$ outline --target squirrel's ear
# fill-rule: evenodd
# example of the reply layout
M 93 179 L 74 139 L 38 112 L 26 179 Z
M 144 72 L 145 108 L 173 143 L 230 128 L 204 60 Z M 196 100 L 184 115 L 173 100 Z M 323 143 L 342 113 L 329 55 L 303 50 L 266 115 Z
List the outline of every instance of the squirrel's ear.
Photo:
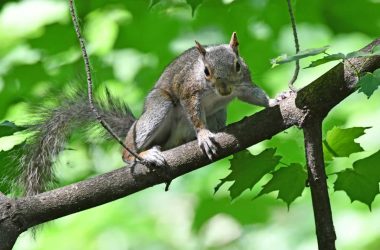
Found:
M 237 55 L 238 53 L 238 47 L 239 43 L 237 37 L 236 32 L 233 32 L 232 35 L 231 39 L 229 44 L 230 46 Z
M 206 55 L 206 51 L 204 47 L 198 42 L 195 40 L 196 46 L 196 47 L 203 57 L 204 56 Z

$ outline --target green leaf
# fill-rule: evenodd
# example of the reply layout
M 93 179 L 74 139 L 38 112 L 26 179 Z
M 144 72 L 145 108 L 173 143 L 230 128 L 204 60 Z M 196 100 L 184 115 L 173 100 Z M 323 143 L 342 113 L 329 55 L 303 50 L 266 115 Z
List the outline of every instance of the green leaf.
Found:
M 376 196 L 379 192 L 380 172 L 380 168 L 379 164 L 380 160 L 380 149 L 379 151 L 366 158 L 358 160 L 353 164 L 353 169 L 347 169 L 338 173 L 338 177 L 334 185 L 335 192 L 340 190 L 345 191 L 351 200 L 351 202 L 357 200 L 366 204 L 371 210 L 371 205 Z
M 354 162 L 353 167 L 358 173 L 367 177 L 370 179 L 372 179 L 377 182 L 380 182 L 380 149 L 379 151 L 373 154 L 368 157 L 358 160 Z
M 342 53 L 336 53 L 338 54 L 334 54 L 328 55 L 322 58 L 311 62 L 311 64 L 305 68 L 310 68 L 318 66 L 332 61 L 345 59 L 345 55 Z
M 14 122 L 7 121 L 3 121 L 5 122 L 0 123 L 0 137 L 10 136 L 16 132 L 21 131 L 27 129 L 24 127 L 18 126 L 13 123 Z
M 366 73 L 362 78 L 361 76 L 357 84 L 359 87 L 359 93 L 361 92 L 365 94 L 368 97 L 366 98 L 370 98 L 374 92 L 379 87 L 380 83 L 380 69 L 378 69 L 373 72 L 374 73 Z
M 372 53 L 378 55 L 380 55 L 380 45 L 378 45 L 372 48 Z
M 352 202 L 357 200 L 366 204 L 371 210 L 371 205 L 375 197 L 379 192 L 379 184 L 375 181 L 364 176 L 351 169 L 347 169 L 338 173 L 338 177 L 335 183 L 334 182 L 334 187 L 335 191 L 345 191 L 348 196 Z
M 267 194 L 274 191 L 278 191 L 278 199 L 282 199 L 286 203 L 289 209 L 290 204 L 298 197 L 301 196 L 304 189 L 307 178 L 307 173 L 301 165 L 296 163 L 292 163 L 289 167 L 283 167 L 272 173 L 273 175 L 272 179 L 265 184 L 260 192 L 256 197 L 258 197 L 264 194 Z
M 320 59 L 313 61 L 312 61 L 310 65 L 305 68 L 308 68 L 315 67 L 332 61 L 339 60 L 354 58 L 367 57 L 373 56 L 380 55 L 380 46 L 378 45 L 373 48 L 372 51 L 369 52 L 357 51 L 349 53 L 346 55 L 342 53 L 338 53 L 330 55 L 328 55 Z
M 281 158 L 280 156 L 275 156 L 276 149 L 271 148 L 265 150 L 257 155 L 252 155 L 248 150 L 244 150 L 234 155 L 233 159 L 230 161 L 231 165 L 230 169 L 232 172 L 219 183 L 215 188 L 215 193 L 225 183 L 229 181 L 233 181 L 234 182 L 229 189 L 231 198 L 234 199 L 247 189 L 252 189 L 255 184 L 266 174 L 274 170 L 274 169 L 278 164 Z
M 349 53 L 346 55 L 346 59 L 355 58 L 367 57 L 376 56 L 380 55 L 380 49 L 376 47 L 374 47 L 372 51 L 368 52 L 361 51 L 357 51 Z
M 285 55 L 280 56 L 271 60 L 271 63 L 273 67 L 278 65 L 281 64 L 287 63 L 298 60 L 304 58 L 316 55 L 323 53 L 327 50 L 329 46 L 325 46 L 325 47 L 310 49 L 305 50 L 301 51 L 296 54 L 291 56 Z
M 187 4 L 189 4 L 191 6 L 192 12 L 192 16 L 194 16 L 196 10 L 199 5 L 203 3 L 204 0 L 186 0 Z
M 355 127 L 351 128 L 343 129 L 336 127 L 327 132 L 326 140 L 323 140 L 323 149 L 326 162 L 332 160 L 332 157 L 348 157 L 350 154 L 363 151 L 363 149 L 360 144 L 355 142 L 354 140 L 361 136 L 365 134 L 364 130 L 370 127 Z

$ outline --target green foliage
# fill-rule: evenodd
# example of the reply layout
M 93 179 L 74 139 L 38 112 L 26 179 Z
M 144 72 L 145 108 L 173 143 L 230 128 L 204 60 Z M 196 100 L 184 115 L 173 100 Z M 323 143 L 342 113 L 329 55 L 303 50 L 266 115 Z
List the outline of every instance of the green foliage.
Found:
M 286 3 L 277 1 L 243 0 L 228 1 L 216 0 L 138 0 L 134 1 L 106 0 L 76 1 L 81 24 L 89 49 L 93 69 L 95 86 L 102 90 L 106 86 L 115 94 L 125 100 L 137 116 L 141 111 L 144 97 L 167 65 L 180 53 L 194 44 L 194 39 L 210 44 L 228 42 L 232 31 L 237 31 L 240 43 L 239 51 L 253 72 L 253 79 L 272 96 L 287 88 L 285 80 L 290 72 L 286 67 L 271 69 L 269 59 L 288 51 L 294 50 Z M 272 238 L 274 230 L 278 241 L 270 244 L 282 244 L 286 249 L 315 248 L 312 217 L 305 207 L 309 205 L 310 199 L 299 200 L 289 213 L 276 206 L 279 202 L 265 194 L 253 201 L 247 192 L 231 203 L 228 194 L 219 191 L 214 197 L 210 193 L 216 177 L 223 171 L 223 163 L 219 162 L 215 166 L 175 179 L 169 193 L 163 192 L 161 187 L 150 189 L 121 200 L 64 218 L 57 223 L 51 223 L 38 235 L 37 240 L 21 240 L 14 249 L 113 249 L 118 248 L 159 249 L 210 249 L 245 248 L 248 234 L 251 249 L 265 249 L 259 239 Z M 0 120 L 23 121 L 28 118 L 27 109 L 41 104 L 47 92 L 66 93 L 69 83 L 76 82 L 85 85 L 85 76 L 79 48 L 67 10 L 67 0 L 24 1 L 4 0 L 0 5 Z M 380 22 L 380 5 L 374 1 L 345 1 L 310 0 L 306 1 L 292 1 L 300 34 L 301 48 L 317 48 L 330 43 L 333 55 L 320 55 L 321 59 L 312 62 L 312 66 L 356 56 L 362 57 L 371 55 L 348 53 L 364 46 L 379 34 L 376 24 Z M 66 151 L 60 161 L 65 167 L 57 166 L 59 182 L 64 185 L 123 166 L 118 146 L 108 147 L 81 142 L 79 147 L 74 138 L 68 147 L 76 150 Z M 349 207 L 336 196 L 332 196 L 333 211 L 337 217 L 349 213 L 359 219 L 349 222 L 358 229 L 355 240 L 338 242 L 338 249 L 367 250 L 371 242 L 377 242 L 372 249 L 378 249 L 378 239 L 372 218 L 378 211 L 379 198 L 370 203 L 376 186 L 365 176 L 364 183 L 360 183 L 360 174 L 355 169 L 339 172 L 337 186 L 351 177 L 352 181 L 346 190 L 371 183 L 367 189 L 359 189 L 358 197 L 372 205 L 373 214 L 362 213 L 356 203 Z M 328 115 L 328 125 L 363 124 L 378 129 L 376 118 L 379 100 L 379 92 L 373 79 L 365 79 L 359 90 L 372 98 L 368 104 L 353 96 Z M 226 215 L 241 226 L 241 237 L 222 246 L 204 246 L 203 239 L 208 234 L 194 235 L 185 225 L 192 225 L 197 232 L 211 218 L 220 214 Z M 276 153 L 288 162 L 304 162 L 304 153 L 301 130 L 293 128 L 256 147 L 277 147 Z M 293 173 L 299 180 L 292 190 L 285 192 L 286 179 L 282 175 L 291 174 L 291 169 L 283 168 L 264 171 L 273 174 L 264 188 L 278 190 L 278 197 L 290 204 L 293 191 L 300 190 L 302 171 Z M 363 137 L 356 147 L 354 139 L 360 137 L 341 135 L 347 146 L 338 147 L 345 155 L 365 149 L 379 147 L 376 138 Z M 0 191 L 7 191 L 17 173 L 9 164 L 8 152 L 0 152 L 0 176 L 11 176 L 1 180 Z M 235 100 L 228 108 L 228 122 L 234 122 L 257 111 L 256 107 Z M 306 84 L 325 71 L 320 66 L 301 73 L 300 83 Z M 375 177 L 380 160 L 374 157 L 372 167 L 367 169 Z M 241 171 L 252 170 L 258 166 L 247 160 Z M 328 160 L 335 164 L 332 153 L 326 148 Z M 356 13 L 355 23 L 347 13 Z M 360 113 L 360 123 L 357 118 L 350 113 Z M 368 189 L 368 199 L 361 196 Z M 379 46 L 371 52 L 377 55 Z M 296 220 L 290 216 L 297 211 Z M 64 238 L 76 239 L 66 243 Z M 230 228 L 222 228 L 226 233 Z
M 314 67 L 333 61 L 338 60 L 342 60 L 354 58 L 358 58 L 375 56 L 379 56 L 380 54 L 380 46 L 378 45 L 371 49 L 373 50 L 368 52 L 360 51 L 351 52 L 347 54 L 339 53 L 328 55 L 320 59 L 311 62 L 309 66 L 305 68 L 310 68 Z
M 8 121 L 3 121 L 5 122 L 0 123 L 0 137 L 10 136 L 19 131 L 25 130 L 27 128 L 19 126 L 18 126 L 12 122 Z
M 15 181 L 20 175 L 20 169 L 15 166 L 14 164 L 21 156 L 22 149 L 24 145 L 24 143 L 15 146 L 12 150 L 6 151 L 0 151 L 0 192 L 4 193 L 5 194 L 9 194 L 15 186 Z
M 301 196 L 306 184 L 307 177 L 307 173 L 301 165 L 296 163 L 293 163 L 287 167 L 283 167 L 277 170 L 272 173 L 273 177 L 265 184 L 260 192 L 257 197 L 267 194 L 274 191 L 278 191 L 278 199 L 282 199 L 287 204 L 288 208 L 293 201 L 298 197 Z
M 306 68 L 310 68 L 325 64 L 326 63 L 338 60 L 342 60 L 354 58 L 358 58 L 376 56 L 380 56 L 380 46 L 378 45 L 368 52 L 358 51 L 347 53 L 349 54 L 338 53 L 327 55 L 321 58 L 311 62 Z M 278 66 L 277 65 L 291 62 L 305 58 L 313 56 L 324 53 L 326 54 L 326 50 L 330 47 L 325 45 L 325 47 L 313 49 L 308 49 L 291 56 L 285 55 L 280 56 L 271 60 L 272 67 Z
M 345 56 L 345 59 L 356 58 L 368 57 L 375 56 L 379 56 L 380 54 L 380 46 L 378 45 L 374 47 L 373 47 L 371 51 L 367 52 L 361 51 L 357 51 L 349 53 Z
M 285 55 L 280 56 L 271 60 L 271 63 L 273 67 L 277 66 L 277 65 L 291 62 L 295 61 L 308 57 L 317 55 L 323 53 L 325 53 L 329 46 L 325 46 L 325 47 L 309 49 L 304 50 L 299 52 L 294 55 L 291 56 Z
M 356 127 L 343 129 L 335 127 L 327 132 L 326 138 L 323 142 L 323 150 L 325 158 L 325 161 L 330 161 L 334 157 L 348 157 L 350 154 L 363 151 L 363 149 L 360 144 L 355 142 L 354 140 L 361 136 L 365 134 L 364 130 L 370 127 Z
M 233 159 L 230 160 L 231 166 L 230 168 L 231 172 L 227 177 L 223 178 L 219 184 L 215 188 L 215 192 L 217 192 L 221 186 L 227 182 L 233 181 L 234 183 L 229 187 L 230 195 L 231 199 L 234 199 L 240 195 L 247 189 L 252 189 L 254 185 L 258 183 L 264 175 L 273 171 L 280 161 L 281 157 L 275 155 L 277 149 L 271 148 L 265 150 L 257 155 L 252 155 L 248 150 L 244 150 L 234 155 Z
M 359 93 L 361 92 L 365 94 L 366 95 L 368 99 L 372 96 L 375 90 L 379 87 L 380 83 L 380 69 L 376 69 L 373 73 L 367 73 L 362 77 L 360 77 L 359 81 L 357 84 L 359 88 Z
M 380 160 L 380 150 L 372 155 L 366 158 L 356 161 L 353 165 L 353 169 L 346 169 L 336 174 L 338 177 L 334 185 L 335 192 L 341 190 L 346 192 L 346 193 L 350 198 L 352 202 L 357 200 L 366 204 L 371 210 L 371 205 L 374 200 L 376 195 L 379 194 L 380 170 L 379 164 Z
M 318 66 L 329 62 L 337 60 L 341 60 L 345 59 L 345 55 L 342 53 L 338 53 L 334 54 L 328 55 L 322 58 L 311 62 L 309 66 L 305 67 L 307 68 L 310 68 Z

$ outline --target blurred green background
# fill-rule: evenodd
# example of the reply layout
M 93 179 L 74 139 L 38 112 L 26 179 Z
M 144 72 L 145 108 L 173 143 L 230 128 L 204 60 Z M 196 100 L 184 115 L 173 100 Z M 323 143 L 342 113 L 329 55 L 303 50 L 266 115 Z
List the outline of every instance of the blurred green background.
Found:
M 35 240 L 29 232 L 20 236 L 14 250 L 123 249 L 263 249 L 292 250 L 317 249 L 310 193 L 308 189 L 288 209 L 285 203 L 276 199 L 276 192 L 253 200 L 259 189 L 255 188 L 231 203 L 225 186 L 214 196 L 213 189 L 228 172 L 229 160 L 224 159 L 207 167 L 174 180 L 169 192 L 164 192 L 164 186 L 160 185 L 108 204 L 47 223 L 38 233 Z M 98 95 L 107 86 L 113 94 L 126 102 L 137 116 L 141 113 L 144 98 L 167 64 L 183 51 L 193 45 L 195 39 L 204 44 L 227 43 L 233 30 L 238 33 L 241 54 L 249 65 L 255 82 L 272 96 L 287 89 L 287 83 L 292 74 L 293 65 L 282 65 L 271 70 L 269 60 L 281 54 L 293 54 L 294 47 L 285 0 L 188 0 L 189 4 L 184 0 L 77 0 L 77 7 L 90 53 Z M 81 56 L 68 12 L 67 0 L 38 0 L 12 1 L 2 0 L 0 4 L 0 121 L 9 120 L 21 124 L 28 121 L 33 106 L 49 102 L 44 96 L 53 93 L 65 93 L 73 82 L 85 85 L 85 74 Z M 331 45 L 329 53 L 350 52 L 359 49 L 380 35 L 380 1 L 376 0 L 297 0 L 293 1 L 302 49 Z M 376 198 L 371 211 L 362 203 L 350 201 L 344 192 L 334 192 L 330 189 L 337 239 L 337 249 L 362 250 L 380 249 L 380 198 Z M 380 92 L 378 91 L 368 100 L 364 94 L 353 94 L 332 111 L 324 124 L 324 132 L 333 127 L 371 126 L 358 141 L 366 151 L 343 159 L 337 157 L 326 169 L 330 173 L 352 166 L 352 162 L 377 151 L 380 147 Z M 104 141 L 95 137 L 88 141 L 74 135 L 68 147 L 75 150 L 63 151 L 56 165 L 61 186 L 123 166 L 120 155 L 120 149 L 116 142 Z M 293 128 L 249 149 L 254 154 L 268 147 L 277 147 L 284 163 L 298 162 L 304 163 L 302 132 Z M 260 109 L 234 100 L 228 111 L 229 124 L 255 112 Z M 329 63 L 316 68 L 301 70 L 297 87 L 306 85 L 337 63 Z M 7 150 L 24 139 L 22 135 L 0 138 L 0 150 Z M 306 59 L 300 63 L 304 68 L 313 59 Z M 328 182 L 331 187 L 336 177 L 331 175 Z M 264 184 L 269 177 L 259 183 Z

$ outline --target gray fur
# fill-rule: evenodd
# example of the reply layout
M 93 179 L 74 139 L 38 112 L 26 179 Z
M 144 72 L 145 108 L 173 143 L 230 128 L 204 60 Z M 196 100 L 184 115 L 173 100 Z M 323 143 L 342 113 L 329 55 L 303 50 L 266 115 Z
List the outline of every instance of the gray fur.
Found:
M 22 148 L 21 157 L 18 164 L 21 169 L 21 175 L 18 183 L 25 189 L 25 195 L 33 195 L 44 191 L 55 179 L 54 172 L 52 168 L 53 162 L 57 156 L 64 148 L 66 142 L 70 134 L 81 129 L 91 127 L 97 124 L 96 118 L 89 106 L 86 96 L 80 91 L 61 101 L 60 105 L 53 109 L 45 108 L 40 110 L 36 115 L 39 119 L 32 124 L 29 124 L 27 132 L 33 133 L 32 134 Z M 119 137 L 124 138 L 135 119 L 127 106 L 120 102 L 116 102 L 107 91 L 107 97 L 103 100 L 97 100 L 96 105 L 100 114 Z
M 142 116 L 137 120 L 133 127 L 133 133 L 128 133 L 126 142 L 133 142 L 134 149 L 146 160 L 153 160 L 152 164 L 159 164 L 155 157 L 150 157 L 150 148 L 157 146 L 164 150 L 172 148 L 197 138 L 200 147 L 210 159 L 216 154 L 217 149 L 214 144 L 213 133 L 225 126 L 226 118 L 226 106 L 236 97 L 243 101 L 253 104 L 267 107 L 276 103 L 271 101 L 262 89 L 252 83 L 248 67 L 238 53 L 236 35 L 234 32 L 232 41 L 235 47 L 227 44 L 208 46 L 204 47 L 197 42 L 195 47 L 188 49 L 167 66 L 163 73 L 146 99 Z M 124 151 L 124 160 L 129 161 L 130 157 L 128 153 Z

